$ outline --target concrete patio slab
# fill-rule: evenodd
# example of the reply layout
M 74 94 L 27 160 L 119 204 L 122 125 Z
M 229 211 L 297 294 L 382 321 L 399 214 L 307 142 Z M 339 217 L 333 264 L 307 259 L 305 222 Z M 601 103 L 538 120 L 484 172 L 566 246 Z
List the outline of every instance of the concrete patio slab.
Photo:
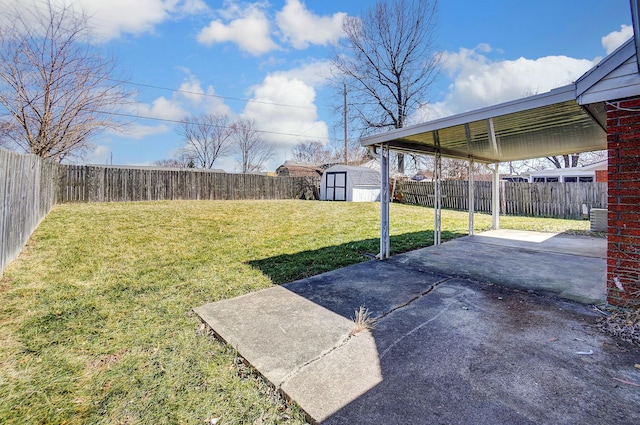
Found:
M 547 298 L 494 284 L 482 275 L 479 280 L 465 279 L 456 276 L 464 258 L 456 252 L 466 250 L 467 257 L 483 257 L 490 266 L 498 256 L 510 252 L 514 262 L 548 261 L 548 252 L 460 240 L 394 257 L 387 261 L 370 261 L 292 283 L 194 309 L 219 337 L 233 345 L 263 376 L 302 407 L 313 422 L 328 424 L 361 423 L 407 424 L 442 423 L 514 424 L 553 423 L 627 424 L 640 423 L 640 371 L 633 366 L 640 361 L 640 348 L 614 339 L 599 332 L 594 325 L 598 313 L 587 305 Z M 354 334 L 353 312 L 364 304 L 377 320 L 375 328 Z M 448 272 L 440 261 L 435 268 L 420 257 L 431 257 L 453 245 Z M 573 261 L 586 257 L 562 254 L 563 268 L 574 269 Z M 521 280 L 537 293 L 540 280 Z M 541 273 L 558 271 L 541 266 Z M 496 268 L 509 276 L 514 270 Z
M 593 237 L 506 230 L 484 232 L 478 235 L 459 238 L 445 243 L 435 249 L 430 247 L 417 250 L 390 258 L 390 262 L 408 267 L 417 267 L 425 271 L 493 283 L 509 287 L 572 300 L 588 304 L 600 304 L 606 301 L 606 239 Z
M 607 244 L 606 238 L 583 235 L 570 235 L 559 233 L 549 233 L 504 229 L 491 230 L 469 237 L 463 238 L 465 241 L 470 242 L 501 245 L 538 251 L 552 252 L 570 255 L 575 255 L 598 258 L 606 258 Z

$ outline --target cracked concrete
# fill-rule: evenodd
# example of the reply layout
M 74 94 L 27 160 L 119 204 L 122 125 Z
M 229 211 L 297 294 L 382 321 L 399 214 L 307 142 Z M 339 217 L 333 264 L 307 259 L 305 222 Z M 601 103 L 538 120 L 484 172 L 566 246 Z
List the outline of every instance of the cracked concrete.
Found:
M 503 247 L 495 236 L 486 243 L 477 240 L 452 243 L 397 256 L 387 261 L 371 261 L 247 295 L 202 306 L 194 309 L 219 337 L 230 344 L 269 381 L 301 406 L 313 422 L 330 424 L 359 423 L 409 424 L 414 423 L 640 423 L 640 411 L 631 407 L 640 404 L 639 388 L 617 381 L 640 382 L 640 371 L 632 366 L 640 361 L 640 350 L 599 333 L 593 325 L 597 313 L 589 306 L 545 298 L 491 284 L 486 274 L 473 275 L 475 267 L 484 262 L 489 270 L 497 270 L 496 248 L 511 250 L 510 264 L 520 261 L 556 261 L 555 278 L 561 291 L 550 290 L 552 264 L 546 264 L 535 277 L 533 264 L 527 264 L 525 274 L 513 277 L 524 289 L 559 295 L 591 285 L 592 293 L 604 295 L 599 278 L 605 261 L 596 255 L 586 261 L 573 251 L 587 240 L 534 240 L 532 250 L 521 240 L 508 240 Z M 374 329 L 351 335 L 355 311 L 363 304 L 377 321 Z M 577 280 L 590 276 L 588 282 L 568 283 L 563 270 L 572 268 L 571 259 L 587 269 L 578 274 Z M 514 269 L 492 278 L 499 283 L 520 270 Z M 573 250 L 570 256 L 560 253 L 564 242 Z M 473 267 L 466 265 L 461 252 L 472 259 Z M 515 236 L 536 239 L 533 234 Z M 545 251 L 544 243 L 555 251 Z M 599 252 L 590 245 L 589 252 Z M 447 254 L 451 261 L 445 266 Z

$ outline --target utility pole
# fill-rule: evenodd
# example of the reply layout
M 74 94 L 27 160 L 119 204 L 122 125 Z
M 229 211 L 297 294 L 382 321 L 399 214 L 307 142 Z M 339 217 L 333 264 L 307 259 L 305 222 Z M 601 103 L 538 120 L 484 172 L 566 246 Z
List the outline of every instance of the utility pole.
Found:
M 343 83 L 343 94 L 344 104 L 343 108 L 344 130 L 344 159 L 345 165 L 348 165 L 348 130 L 347 113 L 348 115 L 347 106 L 347 94 L 346 83 Z

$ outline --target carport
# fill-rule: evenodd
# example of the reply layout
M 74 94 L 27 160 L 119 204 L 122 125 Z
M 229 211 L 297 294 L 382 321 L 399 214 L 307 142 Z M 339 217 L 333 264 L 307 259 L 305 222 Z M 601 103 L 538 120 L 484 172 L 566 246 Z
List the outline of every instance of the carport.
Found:
M 492 229 L 499 229 L 499 207 L 498 172 L 499 164 L 503 162 L 608 149 L 611 157 L 612 138 L 637 143 L 640 119 L 636 103 L 627 105 L 622 103 L 640 95 L 640 76 L 636 47 L 639 43 L 636 35 L 609 55 L 575 82 L 548 92 L 368 137 L 362 139 L 361 144 L 380 160 L 382 177 L 381 186 L 381 222 L 379 259 L 388 258 L 390 250 L 389 227 L 389 151 L 435 155 L 435 211 L 434 244 L 440 244 L 440 192 L 441 158 L 445 157 L 469 161 L 469 234 L 473 235 L 473 162 L 489 164 L 493 170 Z M 610 158 L 609 173 L 609 187 L 622 179 L 612 167 Z M 608 129 L 607 120 L 613 118 L 620 120 Z M 628 149 L 618 155 L 636 154 Z M 636 115 L 630 118 L 620 118 L 621 114 Z M 637 2 L 632 1 L 633 10 L 637 12 Z M 621 135 L 620 131 L 627 131 L 627 135 Z M 627 175 L 624 179 L 634 178 Z M 609 205 L 612 200 L 610 192 Z

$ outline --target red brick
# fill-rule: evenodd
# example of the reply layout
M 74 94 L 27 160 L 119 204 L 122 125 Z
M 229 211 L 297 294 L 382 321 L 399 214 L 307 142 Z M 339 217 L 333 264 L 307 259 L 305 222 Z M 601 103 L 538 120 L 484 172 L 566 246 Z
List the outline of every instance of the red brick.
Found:
M 632 235 L 623 234 L 621 235 L 608 235 L 608 243 L 623 243 L 629 245 L 636 246 L 640 249 L 640 238 Z
M 640 213 L 635 213 L 631 212 L 629 213 L 621 212 L 618 221 L 622 221 L 627 223 L 627 228 L 631 227 L 636 228 L 640 228 Z
M 627 180 L 619 181 L 617 182 L 617 186 L 622 189 L 632 189 L 639 190 L 640 192 L 640 179 L 636 179 L 638 180 Z
M 619 108 L 632 109 L 634 109 L 640 107 L 640 98 L 631 98 L 627 99 L 621 100 L 616 101 L 618 102 L 616 106 Z M 629 112 L 633 112 L 631 111 L 626 111 Z M 640 111 L 637 112 L 640 113 Z
M 638 165 L 640 162 L 640 156 L 638 157 L 626 156 L 619 156 L 621 157 L 610 158 L 608 159 L 608 163 L 609 167 L 611 164 L 625 166 L 630 165 Z
M 622 220 L 609 220 L 608 223 L 608 227 L 618 228 L 622 229 L 627 227 L 629 224 L 626 222 Z
M 608 196 L 616 198 L 628 196 L 632 196 L 638 193 L 638 191 L 634 189 L 620 188 L 610 188 L 607 193 L 608 193 Z
M 613 109 L 608 111 L 607 112 L 607 125 L 609 126 L 610 123 L 618 123 L 618 120 L 622 117 L 628 116 L 626 111 L 619 110 Z
M 636 139 L 627 139 L 625 140 L 618 140 L 612 144 L 616 145 L 615 148 L 619 150 L 619 154 L 621 157 L 628 156 L 638 156 L 638 152 L 640 152 L 640 147 L 638 144 Z
M 608 258 L 614 259 L 618 259 L 632 261 L 640 262 L 640 254 L 636 253 L 625 252 L 621 250 L 613 249 L 608 248 L 608 252 L 607 254 Z
M 621 165 L 617 166 L 619 167 L 619 173 L 623 174 L 626 173 L 634 173 L 638 175 L 639 178 L 640 176 L 640 164 L 637 162 L 638 158 L 626 158 L 630 161 L 629 162 L 628 164 Z
M 636 228 L 627 227 L 627 228 L 618 229 L 620 230 L 618 234 L 621 235 L 640 237 L 640 229 Z
M 640 203 L 640 197 L 636 196 L 621 196 L 623 197 L 618 197 L 619 201 L 617 202 L 623 205 L 635 205 Z M 636 194 L 640 195 L 636 191 L 635 195 Z
M 619 140 L 620 142 L 631 141 L 640 141 L 640 132 L 636 131 L 631 131 L 631 129 L 629 129 L 625 132 L 621 132 L 619 135 Z
M 609 179 L 612 181 L 635 181 L 639 179 L 640 179 L 640 175 L 637 173 L 631 173 L 627 172 L 625 173 L 618 173 L 614 176 L 613 177 L 611 173 L 609 173 Z
M 640 261 L 626 260 L 619 258 L 607 258 L 607 266 L 612 267 L 612 271 L 616 269 L 622 268 L 633 269 L 640 269 Z
M 639 115 L 636 114 L 636 115 L 620 117 L 619 120 L 619 125 L 622 126 L 633 126 L 637 124 Z

